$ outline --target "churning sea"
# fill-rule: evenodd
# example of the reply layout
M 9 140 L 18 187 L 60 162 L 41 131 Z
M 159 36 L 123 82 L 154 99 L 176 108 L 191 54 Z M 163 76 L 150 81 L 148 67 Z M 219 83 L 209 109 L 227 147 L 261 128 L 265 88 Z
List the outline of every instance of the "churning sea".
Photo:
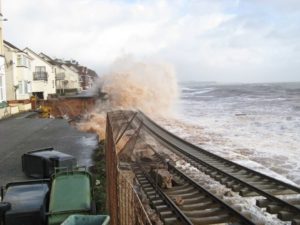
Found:
M 207 150 L 231 160 L 277 178 L 300 186 L 300 83 L 274 83 L 252 84 L 226 84 L 189 82 L 180 84 L 181 90 L 181 97 L 178 106 L 176 122 L 169 120 L 164 121 L 164 126 L 171 130 L 180 136 L 198 145 Z

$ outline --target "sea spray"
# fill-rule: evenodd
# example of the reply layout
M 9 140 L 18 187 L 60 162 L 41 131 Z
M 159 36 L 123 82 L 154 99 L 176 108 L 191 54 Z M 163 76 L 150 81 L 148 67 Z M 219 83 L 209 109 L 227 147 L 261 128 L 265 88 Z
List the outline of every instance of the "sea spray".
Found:
M 104 102 L 99 100 L 96 105 L 95 110 L 87 116 L 87 121 L 78 124 L 79 129 L 86 131 L 95 132 L 99 135 L 100 139 L 104 139 L 105 129 L 105 124 L 106 112 L 113 110 L 141 110 L 149 115 L 169 115 L 178 98 L 178 87 L 175 72 L 172 66 L 164 63 L 154 63 L 142 61 L 137 61 L 130 58 L 123 58 L 116 61 L 112 66 L 109 73 L 100 77 L 92 89 L 93 93 L 104 92 L 107 94 L 107 101 Z

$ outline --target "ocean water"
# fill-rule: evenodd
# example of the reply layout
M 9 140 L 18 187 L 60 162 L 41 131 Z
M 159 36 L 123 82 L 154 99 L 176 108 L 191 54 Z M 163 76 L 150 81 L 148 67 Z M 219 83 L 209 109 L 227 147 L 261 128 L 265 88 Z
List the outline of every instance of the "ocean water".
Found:
M 256 84 L 239 84 L 223 85 L 212 83 L 198 83 L 193 82 L 181 84 L 181 97 L 177 109 L 176 119 L 167 119 L 160 121 L 166 128 L 187 140 L 209 151 L 243 165 L 254 169 L 290 183 L 300 186 L 300 83 L 278 83 Z

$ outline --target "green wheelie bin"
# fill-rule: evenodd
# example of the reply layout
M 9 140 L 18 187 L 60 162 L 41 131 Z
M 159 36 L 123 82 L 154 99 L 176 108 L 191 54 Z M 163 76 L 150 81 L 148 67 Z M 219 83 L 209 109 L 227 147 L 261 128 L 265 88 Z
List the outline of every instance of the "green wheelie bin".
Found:
M 75 214 L 80 214 L 87 215 L 95 213 L 95 205 L 93 199 L 92 183 L 92 179 L 91 174 L 84 170 L 76 170 L 69 172 L 59 172 L 53 175 L 50 195 L 49 206 L 48 221 L 48 225 L 59 225 L 67 219 L 70 215 Z

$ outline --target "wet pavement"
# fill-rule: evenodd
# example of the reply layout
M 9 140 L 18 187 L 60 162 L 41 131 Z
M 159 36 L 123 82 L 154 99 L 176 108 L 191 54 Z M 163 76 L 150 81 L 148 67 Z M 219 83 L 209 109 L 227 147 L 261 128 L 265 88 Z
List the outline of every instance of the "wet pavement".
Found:
M 22 171 L 21 158 L 22 154 L 29 151 L 41 148 L 49 147 L 53 147 L 57 150 L 72 155 L 76 157 L 79 165 L 84 165 L 88 166 L 92 164 L 91 157 L 92 151 L 98 147 L 97 135 L 78 131 L 78 130 L 68 124 L 67 120 L 59 119 L 51 119 L 29 118 L 30 113 L 26 113 L 16 117 L 4 120 L 0 120 L 0 185 L 4 185 L 9 182 L 30 179 L 25 177 Z

